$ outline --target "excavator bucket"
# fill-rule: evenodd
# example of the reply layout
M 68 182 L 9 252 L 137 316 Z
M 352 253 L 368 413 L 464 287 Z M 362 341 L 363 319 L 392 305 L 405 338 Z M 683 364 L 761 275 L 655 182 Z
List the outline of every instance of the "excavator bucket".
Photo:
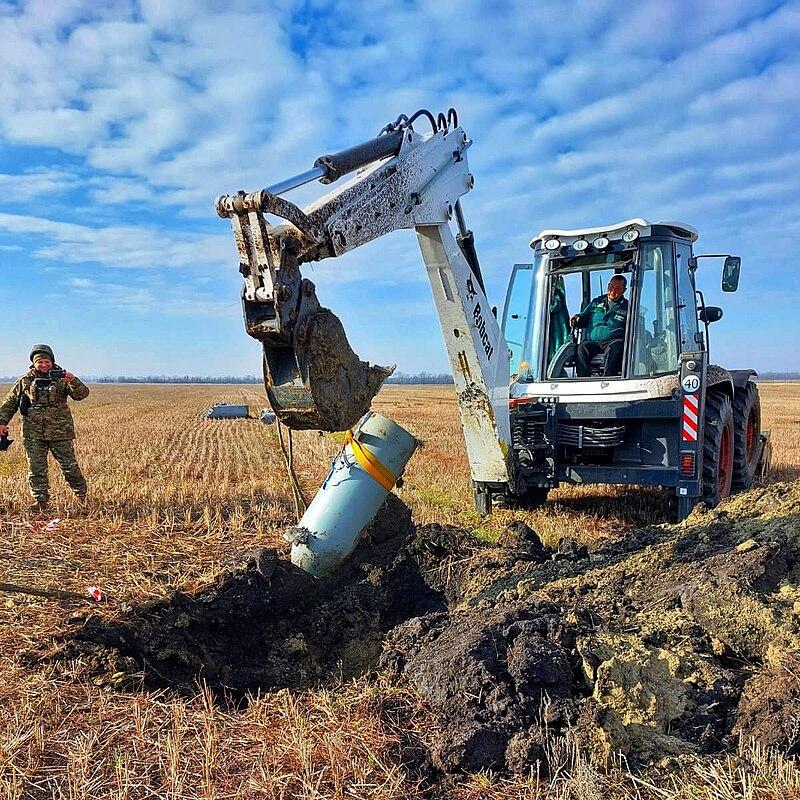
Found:
M 239 270 L 244 278 L 243 300 L 246 332 L 263 343 L 266 392 L 279 420 L 291 428 L 336 431 L 349 429 L 369 410 L 371 401 L 394 367 L 380 367 L 360 360 L 351 348 L 339 319 L 328 309 L 319 306 L 313 284 L 300 274 L 301 265 L 343 255 L 394 230 L 446 223 L 456 213 L 463 238 L 459 242 L 480 280 L 477 258 L 460 214 L 458 198 L 473 186 L 464 154 L 471 142 L 460 127 L 454 108 L 435 116 L 424 108 L 409 117 L 403 114 L 383 128 L 377 136 L 355 146 L 316 158 L 313 168 L 261 190 L 218 196 L 214 207 L 218 215 L 230 221 L 239 256 Z M 316 180 L 325 186 L 353 173 L 358 173 L 345 184 L 302 209 L 283 195 Z M 413 129 L 416 120 L 431 124 L 431 134 L 426 136 Z
M 272 346 L 264 342 L 264 375 L 268 397 L 278 419 L 292 429 L 313 429 L 325 431 L 340 431 L 352 428 L 369 409 L 372 400 L 394 368 L 372 365 L 360 359 L 351 348 L 340 320 L 331 310 L 319 306 L 294 327 L 290 347 Z
M 332 432 L 350 429 L 369 410 L 371 401 L 394 368 L 372 365 L 359 359 L 350 346 L 340 321 L 332 311 L 319 305 L 313 283 L 301 276 L 300 265 L 333 255 L 329 241 L 317 222 L 292 203 L 266 190 L 247 195 L 243 192 L 218 198 L 216 206 L 218 215 L 230 219 L 240 259 L 240 271 L 245 279 L 242 297 L 245 325 L 248 334 L 262 343 L 264 352 L 264 377 L 268 398 L 279 420 L 292 429 L 313 429 Z M 288 220 L 288 225 L 270 225 L 263 216 L 266 212 Z
M 412 159 L 402 172 L 394 161 L 404 146 L 411 148 L 425 140 L 410 128 L 414 120 L 422 116 L 431 122 L 442 164 L 462 163 L 462 173 L 452 179 L 462 191 L 468 176 L 461 152 L 468 146 L 465 133 L 458 134 L 457 149 L 444 138 L 450 126 L 458 127 L 454 109 L 438 118 L 423 110 L 409 118 L 403 115 L 367 142 L 316 159 L 313 169 L 260 191 L 218 196 L 215 205 L 217 214 L 231 222 L 239 256 L 239 269 L 244 278 L 243 301 L 246 331 L 263 344 L 265 383 L 269 400 L 279 420 L 291 428 L 336 431 L 350 429 L 369 410 L 371 401 L 394 367 L 380 367 L 360 360 L 350 346 L 341 323 L 331 310 L 319 306 L 313 284 L 301 276 L 300 265 L 337 256 L 398 227 L 410 227 L 414 219 L 412 209 L 425 208 L 420 191 L 438 178 L 441 163 L 434 170 Z M 363 168 L 362 177 L 302 209 L 283 196 L 286 192 L 315 180 L 328 184 Z M 374 207 L 363 220 L 365 186 Z M 448 203 L 428 212 L 438 221 Z M 268 215 L 286 221 L 276 225 L 268 223 Z

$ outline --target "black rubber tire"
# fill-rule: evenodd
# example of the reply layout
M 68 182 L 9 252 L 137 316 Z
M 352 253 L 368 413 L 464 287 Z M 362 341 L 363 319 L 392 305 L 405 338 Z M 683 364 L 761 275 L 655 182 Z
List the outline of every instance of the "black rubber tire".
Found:
M 709 507 L 714 507 L 729 495 L 732 483 L 734 438 L 734 428 L 732 404 L 729 395 L 719 392 L 709 391 L 706 396 L 703 449 L 703 500 Z M 728 444 L 730 451 L 728 468 L 730 475 L 727 481 L 727 487 L 720 487 L 719 475 L 720 471 L 720 459 L 727 430 Z
M 546 487 L 540 487 L 532 486 L 525 489 L 522 494 L 515 496 L 511 498 L 513 505 L 524 510 L 533 510 L 538 508 L 545 504 L 550 490 Z
M 759 438 L 761 430 L 761 410 L 758 386 L 750 380 L 745 387 L 735 392 L 733 406 L 734 430 L 734 449 L 733 488 L 737 491 L 749 489 L 755 481 L 758 468 Z M 748 429 L 752 421 L 756 430 L 750 434 L 756 438 L 751 441 L 748 454 Z

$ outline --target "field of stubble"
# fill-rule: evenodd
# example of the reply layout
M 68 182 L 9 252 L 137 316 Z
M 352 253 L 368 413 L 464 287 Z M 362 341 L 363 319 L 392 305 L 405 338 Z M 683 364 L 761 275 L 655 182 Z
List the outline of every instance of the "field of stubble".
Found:
M 76 606 L 17 594 L 0 594 L 0 798 L 227 798 L 397 798 L 415 796 L 415 786 L 391 757 L 400 725 L 418 724 L 422 736 L 430 721 L 409 692 L 362 680 L 330 690 L 296 694 L 285 692 L 256 698 L 242 711 L 223 710 L 199 687 L 194 701 L 154 692 L 115 692 L 26 665 L 25 653 L 53 639 Z M 91 487 L 89 508 L 74 510 L 62 478 L 53 474 L 53 507 L 47 519 L 28 518 L 24 455 L 19 441 L 0 458 L 0 581 L 85 591 L 92 584 L 108 595 L 103 615 L 179 590 L 190 591 L 214 579 L 236 552 L 281 542 L 280 533 L 296 519 L 275 429 L 255 420 L 207 422 L 200 415 L 213 401 L 249 402 L 254 410 L 265 403 L 258 387 L 180 386 L 93 386 L 90 398 L 74 407 L 78 431 L 78 453 Z M 437 522 L 472 528 L 479 537 L 492 537 L 514 518 L 524 519 L 550 544 L 567 535 L 591 545 L 637 526 L 666 520 L 667 505 L 659 495 L 607 487 L 557 490 L 546 507 L 533 513 L 498 511 L 486 522 L 473 513 L 469 474 L 453 391 L 450 387 L 393 387 L 382 390 L 374 407 L 405 426 L 425 443 L 409 464 L 400 497 L 411 507 L 416 523 Z M 721 772 L 665 795 L 603 783 L 603 795 L 587 794 L 601 785 L 587 774 L 558 776 L 552 784 L 498 782 L 480 775 L 451 790 L 450 797 L 589 797 L 597 796 L 738 797 L 745 794 L 714 794 L 730 777 Z M 764 427 L 771 429 L 774 449 L 771 481 L 800 478 L 800 385 L 773 384 L 762 387 Z M 342 438 L 308 432 L 294 435 L 295 468 L 310 500 Z M 20 436 L 15 420 L 11 438 Z

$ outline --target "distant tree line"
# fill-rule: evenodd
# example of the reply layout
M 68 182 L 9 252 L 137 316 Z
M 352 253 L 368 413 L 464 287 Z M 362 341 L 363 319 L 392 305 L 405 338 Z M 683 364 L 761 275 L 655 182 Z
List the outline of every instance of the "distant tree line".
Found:
M 447 373 L 430 374 L 424 371 L 416 374 L 407 374 L 402 372 L 398 372 L 389 377 L 385 382 L 389 384 L 453 384 L 453 378 L 451 374 Z
M 144 384 L 146 383 L 163 384 L 245 384 L 260 385 L 264 381 L 261 377 L 252 375 L 238 376 L 167 376 L 161 375 L 131 376 L 90 375 L 83 378 L 85 381 L 95 383 Z M 453 383 L 452 375 L 445 373 L 433 374 L 424 371 L 413 374 L 398 372 L 386 379 L 386 384 L 405 384 L 444 385 Z M 794 371 L 779 372 L 770 371 L 759 373 L 759 381 L 800 381 L 800 372 Z M 0 376 L 0 382 L 13 382 L 19 376 Z
M 795 381 L 800 380 L 800 372 L 773 372 L 760 372 L 758 376 L 759 380 L 768 381 Z
M 88 375 L 82 379 L 91 383 L 139 384 L 245 384 L 260 385 L 264 381 L 261 377 L 252 375 L 238 376 L 199 376 L 195 375 L 177 376 L 153 375 L 139 376 Z M 449 373 L 431 374 L 424 371 L 416 374 L 396 373 L 387 379 L 386 383 L 393 384 L 453 384 L 453 379 Z M 16 376 L 0 377 L 0 381 L 9 382 L 16 380 Z
M 195 375 L 175 376 L 156 375 L 140 376 L 125 376 L 89 375 L 82 379 L 88 382 L 101 383 L 142 384 L 146 383 L 163 384 L 261 384 L 263 379 L 254 375 L 238 376 L 199 376 Z

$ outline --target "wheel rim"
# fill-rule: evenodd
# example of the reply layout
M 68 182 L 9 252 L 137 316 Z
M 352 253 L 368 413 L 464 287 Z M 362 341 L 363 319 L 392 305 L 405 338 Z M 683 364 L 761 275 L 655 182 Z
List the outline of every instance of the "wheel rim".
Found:
M 729 496 L 731 487 L 733 459 L 733 443 L 732 426 L 729 424 L 723 427 L 720 443 L 718 465 L 718 487 L 720 498 L 725 498 Z
M 748 416 L 746 432 L 746 460 L 749 465 L 752 461 L 756 451 L 756 444 L 759 432 L 758 417 L 755 406 L 750 411 Z

